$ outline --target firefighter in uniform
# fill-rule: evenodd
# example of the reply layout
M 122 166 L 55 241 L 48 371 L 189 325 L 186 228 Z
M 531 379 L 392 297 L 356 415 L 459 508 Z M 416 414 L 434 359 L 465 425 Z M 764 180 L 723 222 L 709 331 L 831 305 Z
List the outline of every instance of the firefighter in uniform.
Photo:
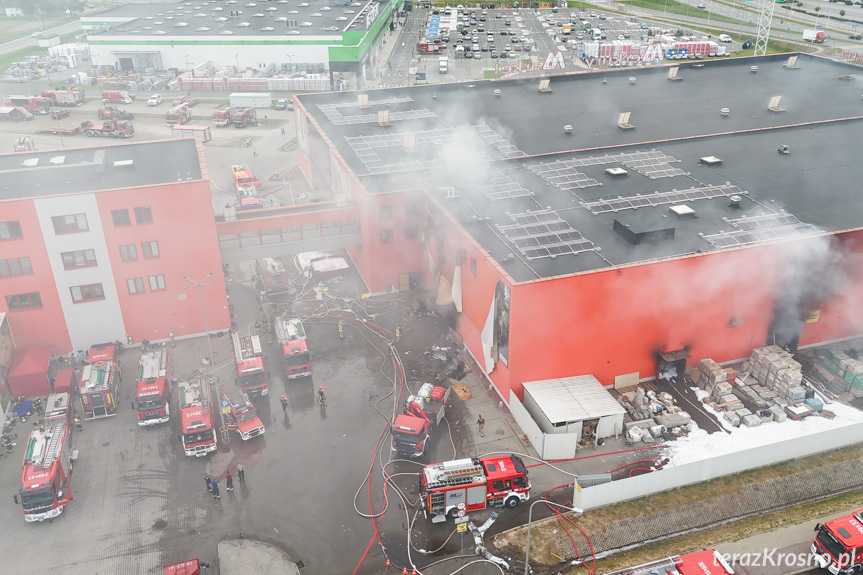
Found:
M 395 331 L 394 344 L 398 344 L 401 337 L 402 327 L 400 324 L 396 327 Z
M 344 338 L 344 324 L 343 320 L 339 320 L 338 324 L 339 338 L 343 340 Z

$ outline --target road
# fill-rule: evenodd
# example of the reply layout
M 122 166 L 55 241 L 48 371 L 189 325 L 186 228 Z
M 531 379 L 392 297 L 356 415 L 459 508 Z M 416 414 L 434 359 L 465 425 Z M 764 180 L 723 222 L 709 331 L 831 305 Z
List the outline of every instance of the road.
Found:
M 38 47 L 38 40 L 29 36 L 24 37 L 0 44 L 0 54 L 5 54 L 29 47 Z M 43 33 L 54 33 L 62 35 L 68 33 L 82 30 L 80 20 L 76 18 L 75 20 L 62 25 L 44 31 Z

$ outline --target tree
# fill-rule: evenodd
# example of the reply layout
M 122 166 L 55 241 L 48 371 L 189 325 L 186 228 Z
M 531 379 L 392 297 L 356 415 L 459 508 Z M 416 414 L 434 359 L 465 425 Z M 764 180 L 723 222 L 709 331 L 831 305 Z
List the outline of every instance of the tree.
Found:
M 839 17 L 844 17 L 846 12 L 845 10 L 840 10 L 839 15 L 841 16 Z
M 819 12 L 820 11 L 820 7 L 815 7 L 814 10 L 815 12 Z

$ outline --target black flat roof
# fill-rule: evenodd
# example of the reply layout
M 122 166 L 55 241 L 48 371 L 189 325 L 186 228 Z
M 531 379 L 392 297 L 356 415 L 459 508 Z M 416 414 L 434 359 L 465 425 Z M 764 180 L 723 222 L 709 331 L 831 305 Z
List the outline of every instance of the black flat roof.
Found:
M 539 93 L 539 80 L 479 82 L 369 91 L 369 108 L 357 108 L 357 93 L 306 94 L 298 98 L 372 193 L 415 188 L 419 180 L 517 282 L 814 234 L 863 227 L 863 197 L 855 191 L 863 177 L 858 145 L 863 132 L 861 86 L 851 66 L 799 54 L 796 68 L 786 67 L 788 56 L 667 63 L 664 67 L 626 69 L 552 77 L 549 93 Z M 390 126 L 379 126 L 377 112 L 388 109 Z M 618 127 L 620 114 L 629 112 L 632 129 Z M 678 81 L 668 80 L 668 67 L 679 65 Z M 610 175 L 608 168 L 622 168 L 626 175 Z M 778 154 L 779 145 L 790 146 L 790 154 Z M 713 156 L 722 162 L 700 161 Z
M 179 180 L 201 180 L 202 169 L 197 147 L 193 138 L 172 140 L 98 146 L 39 152 L 31 152 L 0 155 L 0 201 L 27 198 L 90 192 L 173 183 Z

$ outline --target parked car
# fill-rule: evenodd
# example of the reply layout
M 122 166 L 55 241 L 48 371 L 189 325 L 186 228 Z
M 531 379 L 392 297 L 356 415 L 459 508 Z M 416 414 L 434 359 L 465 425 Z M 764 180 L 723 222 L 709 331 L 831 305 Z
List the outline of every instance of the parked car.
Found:
M 274 107 L 275 110 L 283 110 L 287 109 L 288 104 L 288 100 L 286 99 L 278 99 L 275 104 Z
M 495 59 L 499 57 L 499 55 L 497 51 L 491 51 L 490 53 L 490 57 L 493 59 Z
M 187 95 L 188 96 L 182 96 L 176 99 L 172 103 L 174 107 L 184 104 L 188 107 L 192 107 L 198 104 L 198 100 Z
M 863 34 L 851 34 L 853 35 L 849 35 L 849 39 L 855 40 L 859 40 L 863 39 Z
M 60 108 L 55 108 L 51 113 L 51 118 L 57 120 L 62 119 L 69 116 L 71 114 L 68 110 Z
M 156 106 L 160 105 L 163 101 L 163 98 L 161 94 L 154 94 L 149 97 L 148 102 L 147 101 L 148 106 Z

